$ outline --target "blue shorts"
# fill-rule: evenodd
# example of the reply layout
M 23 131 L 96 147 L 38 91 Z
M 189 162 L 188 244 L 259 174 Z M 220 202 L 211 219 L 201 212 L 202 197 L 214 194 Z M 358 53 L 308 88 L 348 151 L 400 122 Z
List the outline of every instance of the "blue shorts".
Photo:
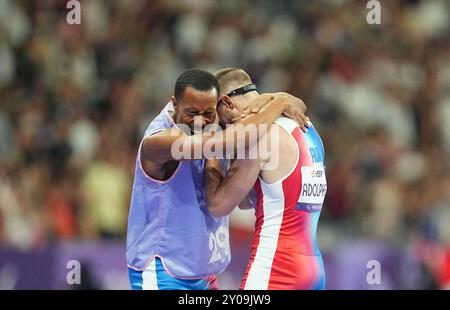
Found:
M 131 268 L 128 268 L 129 277 L 132 290 L 217 290 L 218 288 L 217 280 L 216 276 L 211 276 L 206 278 L 189 280 L 176 278 L 168 274 L 165 270 L 159 257 L 155 257 L 144 271 L 138 271 Z

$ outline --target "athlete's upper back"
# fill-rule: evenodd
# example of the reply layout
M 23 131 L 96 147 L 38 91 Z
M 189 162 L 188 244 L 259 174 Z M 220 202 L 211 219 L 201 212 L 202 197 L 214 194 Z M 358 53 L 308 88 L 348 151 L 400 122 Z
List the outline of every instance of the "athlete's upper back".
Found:
M 279 180 L 269 184 L 259 177 L 255 185 L 255 189 L 257 196 L 255 241 L 261 235 L 277 240 L 277 251 L 294 251 L 299 254 L 312 255 L 321 255 L 317 246 L 316 235 L 317 226 L 326 191 L 326 181 L 324 167 L 324 148 L 320 137 L 314 127 L 310 127 L 305 134 L 294 120 L 284 117 L 280 117 L 275 122 L 293 138 L 290 143 L 295 143 L 297 149 L 295 165 L 291 166 L 290 172 Z M 283 143 L 279 144 L 279 152 L 283 153 Z

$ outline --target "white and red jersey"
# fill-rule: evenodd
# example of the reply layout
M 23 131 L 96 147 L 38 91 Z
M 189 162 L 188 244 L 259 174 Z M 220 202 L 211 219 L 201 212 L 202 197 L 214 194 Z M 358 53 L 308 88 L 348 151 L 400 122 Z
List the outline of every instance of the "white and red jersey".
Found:
M 276 182 L 267 184 L 260 177 L 254 186 L 257 197 L 255 231 L 249 263 L 241 284 L 241 289 L 323 289 L 325 284 L 324 269 L 320 252 L 317 245 L 316 232 L 320 214 L 326 191 L 326 181 L 324 167 L 324 150 L 322 141 L 314 127 L 309 128 L 305 134 L 292 119 L 281 117 L 275 122 L 289 133 L 298 146 L 298 151 L 297 163 L 288 175 Z M 280 152 L 284 151 L 280 144 Z

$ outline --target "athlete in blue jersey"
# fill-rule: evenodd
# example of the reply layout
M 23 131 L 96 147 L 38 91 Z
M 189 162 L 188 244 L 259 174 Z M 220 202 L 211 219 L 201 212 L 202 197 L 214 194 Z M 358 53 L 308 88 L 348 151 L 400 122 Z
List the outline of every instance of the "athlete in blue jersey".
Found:
M 128 224 L 127 243 L 127 261 L 132 289 L 217 289 L 216 275 L 226 268 L 230 260 L 227 217 L 213 217 L 208 211 L 204 190 L 203 174 L 205 165 L 204 154 L 195 152 L 207 144 L 211 147 L 224 150 L 228 146 L 246 146 L 257 141 L 259 135 L 252 137 L 240 135 L 238 128 L 229 128 L 212 135 L 205 133 L 194 134 L 195 125 L 200 122 L 201 128 L 216 121 L 216 107 L 220 91 L 218 82 L 212 74 L 201 70 L 189 70 L 181 75 L 176 82 L 174 96 L 159 115 L 153 120 L 147 129 L 138 150 L 135 173 Z M 272 123 L 282 112 L 292 115 L 303 125 L 306 123 L 304 113 L 306 108 L 301 100 L 286 94 L 266 94 L 261 96 L 252 104 L 263 107 L 260 112 L 242 120 L 243 125 L 253 124 L 260 125 Z M 187 126 L 189 130 L 183 130 L 182 125 Z

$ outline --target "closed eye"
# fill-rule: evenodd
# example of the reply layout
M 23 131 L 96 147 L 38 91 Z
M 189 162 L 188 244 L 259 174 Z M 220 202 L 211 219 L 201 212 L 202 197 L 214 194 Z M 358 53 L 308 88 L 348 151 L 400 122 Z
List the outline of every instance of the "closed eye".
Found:
M 195 116 L 199 114 L 198 111 L 194 110 L 189 110 L 191 111 L 187 111 L 187 114 L 190 116 Z

